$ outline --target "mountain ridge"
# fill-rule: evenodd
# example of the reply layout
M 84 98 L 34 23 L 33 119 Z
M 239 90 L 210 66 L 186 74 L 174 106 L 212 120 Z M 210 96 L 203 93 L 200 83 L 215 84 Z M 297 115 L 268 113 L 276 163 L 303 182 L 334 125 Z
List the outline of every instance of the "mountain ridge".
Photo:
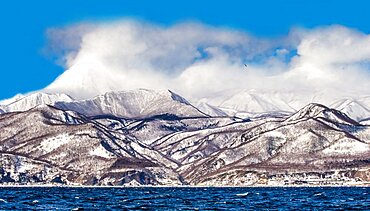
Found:
M 273 115 L 271 116 L 282 115 L 288 115 L 297 111 L 297 109 L 309 104 L 310 102 L 305 103 L 296 99 L 292 94 L 280 94 L 264 92 L 260 93 L 254 90 L 250 91 L 244 91 L 237 94 L 218 104 L 211 104 L 204 99 L 200 101 L 190 102 L 184 98 L 170 90 L 156 90 L 155 92 L 168 94 L 174 101 L 190 105 L 204 115 L 215 116 L 236 116 L 240 118 L 255 118 L 260 116 Z M 71 97 L 67 95 L 61 94 L 33 93 L 33 94 L 22 96 L 18 95 L 4 102 L 12 102 L 9 104 L 0 106 L 5 112 L 14 111 L 23 111 L 40 104 L 48 104 L 53 105 L 59 101 L 59 105 L 64 108 L 69 109 L 62 103 L 66 102 L 70 103 L 69 106 L 86 101 L 90 101 L 91 102 L 104 95 L 99 95 L 91 99 L 81 100 L 75 100 Z M 326 104 L 335 109 L 339 110 L 346 114 L 353 119 L 357 121 L 363 121 L 370 118 L 370 97 L 362 96 L 357 99 L 351 98 L 345 98 Z M 29 98 L 35 98 L 36 95 L 49 96 L 44 99 L 38 99 L 29 100 L 28 105 L 21 105 L 20 101 L 25 101 Z M 139 90 L 146 90 L 144 89 L 136 89 L 138 90 L 133 90 L 118 92 L 108 92 L 105 95 L 121 93 L 137 92 Z M 104 115 L 103 108 L 95 108 L 100 111 L 100 115 Z M 104 107 L 104 105 L 100 105 L 96 102 L 98 105 L 94 105 L 94 107 Z M 114 112 L 106 112 L 111 114 L 118 115 Z M 97 115 L 97 113 L 93 113 L 90 115 Z M 286 97 L 288 99 L 280 99 Z M 229 100 L 234 98 L 236 100 Z

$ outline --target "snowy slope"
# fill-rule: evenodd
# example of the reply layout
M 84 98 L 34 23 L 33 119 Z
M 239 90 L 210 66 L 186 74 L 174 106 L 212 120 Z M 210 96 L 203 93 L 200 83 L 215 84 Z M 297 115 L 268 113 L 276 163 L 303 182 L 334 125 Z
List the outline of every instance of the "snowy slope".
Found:
M 369 125 L 370 127 L 370 119 L 366 119 L 366 120 L 359 122 L 364 125 Z
M 9 104 L 14 102 L 26 96 L 22 94 L 18 94 L 16 95 L 15 96 L 8 99 L 1 100 L 0 103 L 1 106 Z
M 216 117 L 228 116 L 228 114 L 219 108 L 215 106 L 213 106 L 203 101 L 199 101 L 199 102 L 193 104 L 194 106 L 204 113 L 205 113 L 211 116 Z

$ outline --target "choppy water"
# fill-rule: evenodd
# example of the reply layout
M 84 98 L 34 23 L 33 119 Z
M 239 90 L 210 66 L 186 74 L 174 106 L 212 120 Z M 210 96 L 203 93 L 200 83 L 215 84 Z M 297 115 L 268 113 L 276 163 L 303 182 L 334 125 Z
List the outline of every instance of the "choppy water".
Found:
M 352 188 L 347 187 L 335 188 L 328 187 L 318 188 L 310 188 L 306 187 L 298 188 L 146 188 L 80 188 L 58 187 L 39 187 L 35 188 L 17 187 L 15 188 L 0 188 L 0 210 L 38 209 L 53 210 L 53 209 L 68 210 L 89 210 L 93 209 L 114 210 L 224 210 L 230 210 L 255 209 L 288 210 L 305 209 L 310 210 L 349 209 L 370 210 L 370 188 Z

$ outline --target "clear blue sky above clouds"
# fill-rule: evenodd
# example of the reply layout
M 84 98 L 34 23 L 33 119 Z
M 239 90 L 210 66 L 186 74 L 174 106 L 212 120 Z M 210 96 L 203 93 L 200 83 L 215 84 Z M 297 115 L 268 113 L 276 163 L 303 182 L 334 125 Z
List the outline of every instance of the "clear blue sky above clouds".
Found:
M 0 99 L 11 97 L 16 94 L 40 89 L 51 83 L 55 78 L 63 72 L 63 68 L 55 64 L 52 58 L 43 55 L 42 50 L 45 46 L 46 39 L 45 32 L 48 28 L 62 26 L 82 21 L 99 20 L 107 20 L 127 17 L 136 18 L 166 25 L 186 20 L 196 20 L 210 25 L 223 26 L 240 29 L 259 36 L 277 36 L 286 34 L 292 26 L 300 26 L 310 28 L 322 25 L 339 24 L 357 29 L 366 33 L 370 33 L 370 14 L 368 10 L 370 6 L 370 1 L 360 0 L 343 1 L 339 0 L 263 0 L 248 1 L 224 0 L 201 1 L 197 0 L 193 1 L 189 0 L 178 1 L 170 0 L 63 0 L 36 0 L 32 1 L 26 0 L 0 1 L 0 67 L 1 71 L 0 82 Z

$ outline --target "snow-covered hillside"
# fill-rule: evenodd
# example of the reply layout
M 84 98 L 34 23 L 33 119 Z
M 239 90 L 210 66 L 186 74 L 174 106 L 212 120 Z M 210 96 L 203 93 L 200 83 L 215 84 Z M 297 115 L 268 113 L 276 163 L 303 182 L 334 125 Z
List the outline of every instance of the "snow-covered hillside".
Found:
M 198 109 L 204 113 L 215 117 L 228 116 L 228 114 L 224 111 L 221 109 L 215 106 L 209 104 L 203 101 L 200 101 L 193 104 L 197 109 Z

